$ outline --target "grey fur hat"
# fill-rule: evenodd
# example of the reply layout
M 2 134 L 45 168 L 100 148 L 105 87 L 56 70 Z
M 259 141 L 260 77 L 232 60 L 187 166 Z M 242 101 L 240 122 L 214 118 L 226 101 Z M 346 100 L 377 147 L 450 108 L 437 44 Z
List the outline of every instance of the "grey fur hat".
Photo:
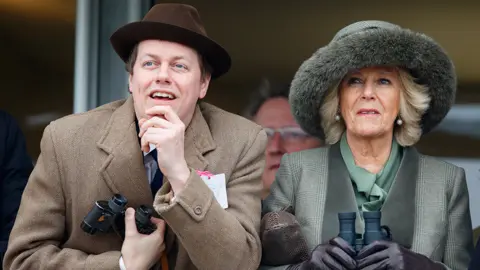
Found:
M 455 100 L 457 80 L 453 63 L 444 50 L 431 38 L 423 34 L 415 32 L 387 22 L 379 21 L 361 21 L 352 24 L 340 30 L 328 45 L 319 49 L 301 65 L 295 75 L 291 85 L 289 98 L 294 116 L 301 127 L 309 133 L 322 139 L 326 138 L 321 123 L 319 111 L 327 91 L 342 79 L 350 70 L 371 66 L 383 65 L 398 66 L 406 69 L 416 78 L 417 82 L 428 87 L 431 100 L 429 108 L 422 118 L 421 123 L 423 134 L 430 131 L 443 120 L 453 104 Z

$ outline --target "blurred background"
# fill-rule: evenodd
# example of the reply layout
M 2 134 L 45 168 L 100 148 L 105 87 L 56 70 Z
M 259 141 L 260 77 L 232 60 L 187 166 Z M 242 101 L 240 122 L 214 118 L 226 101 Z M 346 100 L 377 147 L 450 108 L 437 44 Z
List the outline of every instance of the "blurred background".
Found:
M 168 1 L 192 4 L 198 9 L 210 37 L 216 40 L 230 52 L 234 65 L 227 75 L 212 83 L 206 100 L 232 113 L 242 113 L 250 92 L 256 89 L 262 78 L 266 77 L 278 82 L 289 82 L 300 64 L 321 46 L 326 45 L 339 29 L 357 20 L 375 19 L 391 21 L 404 27 L 423 32 L 437 40 L 446 50 L 455 62 L 459 80 L 456 104 L 448 116 L 436 130 L 422 139 L 417 148 L 425 154 L 438 156 L 466 168 L 469 185 L 474 226 L 480 225 L 480 196 L 472 196 L 474 192 L 480 192 L 480 89 L 480 18 L 478 14 L 480 3 L 462 0 L 441 3 L 431 0 L 406 0 L 389 3 L 388 7 L 380 1 L 365 0 L 360 3 L 356 1 L 287 1 L 231 1 L 194 0 L 190 1 Z M 110 46 L 108 39 L 116 28 L 128 22 L 141 19 L 154 3 L 165 1 L 136 0 L 0 0 L 0 49 L 2 53 L 0 71 L 2 86 L 0 108 L 12 114 L 19 123 L 26 137 L 30 155 L 35 159 L 39 156 L 39 143 L 45 126 L 51 121 L 68 114 L 81 112 L 128 95 L 125 72 L 122 63 Z

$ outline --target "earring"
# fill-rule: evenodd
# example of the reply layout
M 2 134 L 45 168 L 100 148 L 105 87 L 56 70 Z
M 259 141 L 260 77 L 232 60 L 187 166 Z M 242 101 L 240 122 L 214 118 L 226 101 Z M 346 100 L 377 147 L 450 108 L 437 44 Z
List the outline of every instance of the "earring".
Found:
M 396 124 L 400 126 L 400 125 L 404 124 L 403 123 L 402 119 L 398 118 L 396 121 Z
M 336 122 L 340 121 L 340 115 L 337 113 L 335 116 L 335 121 L 338 121 Z

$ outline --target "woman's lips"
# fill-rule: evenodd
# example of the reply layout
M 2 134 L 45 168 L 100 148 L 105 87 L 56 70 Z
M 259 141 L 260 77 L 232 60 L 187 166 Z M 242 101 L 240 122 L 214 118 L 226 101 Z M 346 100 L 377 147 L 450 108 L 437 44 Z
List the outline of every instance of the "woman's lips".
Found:
M 368 116 L 374 115 L 378 115 L 380 114 L 378 110 L 374 109 L 361 109 L 357 111 L 357 115 Z

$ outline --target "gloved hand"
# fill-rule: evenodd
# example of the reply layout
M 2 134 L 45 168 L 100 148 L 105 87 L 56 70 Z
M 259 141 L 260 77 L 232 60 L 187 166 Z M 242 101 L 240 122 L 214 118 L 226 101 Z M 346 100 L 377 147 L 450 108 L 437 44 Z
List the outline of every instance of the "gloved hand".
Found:
M 431 260 L 425 256 L 411 251 L 394 242 L 380 241 L 376 241 L 371 244 L 363 248 L 359 253 L 356 258 L 358 266 L 358 269 L 367 270 L 381 269 L 402 270 L 443 270 L 444 268 L 442 265 Z
M 356 269 L 357 265 L 356 261 L 354 260 L 355 252 L 346 241 L 339 237 L 334 237 L 336 238 L 331 239 L 328 244 L 322 244 L 316 247 L 313 251 L 309 260 L 303 262 L 295 265 L 291 265 L 287 270 L 329 270 L 327 269 L 336 270 L 352 270 Z

